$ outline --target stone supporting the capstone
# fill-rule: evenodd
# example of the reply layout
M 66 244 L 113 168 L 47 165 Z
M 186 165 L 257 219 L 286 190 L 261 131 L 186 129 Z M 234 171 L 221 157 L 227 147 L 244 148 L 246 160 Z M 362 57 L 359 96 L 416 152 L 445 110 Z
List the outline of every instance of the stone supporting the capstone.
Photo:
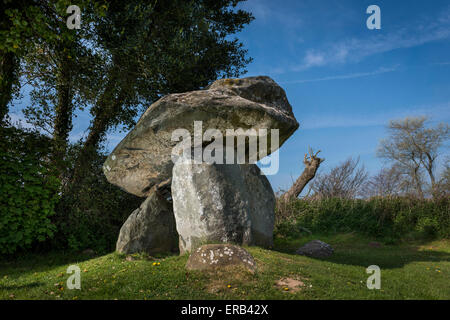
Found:
M 134 253 L 145 252 L 149 254 L 176 251 L 177 249 L 178 236 L 175 227 L 175 222 L 171 203 L 153 188 L 148 198 L 141 204 L 140 208 L 136 209 L 128 218 L 121 228 L 119 236 L 116 245 L 116 251 L 122 253 L 130 254 Z
M 180 163 L 174 165 L 171 185 L 174 212 L 179 239 L 180 254 L 190 251 L 206 243 L 232 243 L 240 245 L 256 245 L 266 247 L 273 245 L 273 236 L 275 201 L 275 197 L 269 181 L 255 164 L 204 164 Z

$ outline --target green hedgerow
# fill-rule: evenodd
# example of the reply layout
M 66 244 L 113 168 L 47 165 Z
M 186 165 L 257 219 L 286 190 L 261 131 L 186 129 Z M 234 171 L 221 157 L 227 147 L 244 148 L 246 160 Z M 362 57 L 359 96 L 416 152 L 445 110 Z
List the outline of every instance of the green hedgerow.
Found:
M 313 200 L 298 199 L 285 203 L 278 200 L 276 216 L 276 233 L 293 237 L 298 236 L 302 228 L 307 228 L 313 232 L 324 233 L 356 232 L 373 237 L 391 239 L 398 239 L 411 237 L 416 238 L 450 238 L 450 214 L 449 197 L 444 197 L 436 200 L 428 199 L 399 198 L 345 199 L 337 198 Z

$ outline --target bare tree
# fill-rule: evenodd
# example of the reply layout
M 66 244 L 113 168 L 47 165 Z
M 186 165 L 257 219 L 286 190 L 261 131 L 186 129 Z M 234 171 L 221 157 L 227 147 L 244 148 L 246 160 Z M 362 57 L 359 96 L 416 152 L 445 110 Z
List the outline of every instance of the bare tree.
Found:
M 439 154 L 438 152 L 444 141 L 448 139 L 449 135 L 449 125 L 441 123 L 435 127 L 426 126 L 427 117 L 417 117 L 415 118 L 406 118 L 402 120 L 390 121 L 388 128 L 390 132 L 390 137 L 381 141 L 377 152 L 379 157 L 394 161 L 406 171 L 407 171 L 415 187 L 417 194 L 421 199 L 424 196 L 423 183 L 420 178 L 422 169 L 426 171 L 430 179 L 432 193 L 434 194 L 436 190 L 435 167 L 435 161 Z
M 329 173 L 317 175 L 310 188 L 314 191 L 314 197 L 321 198 L 329 198 L 333 197 L 348 198 L 354 198 L 358 196 L 362 193 L 362 187 L 368 176 L 364 166 L 359 166 L 359 156 L 356 160 L 349 158 L 341 164 L 331 169 Z
M 389 197 L 396 196 L 403 193 L 405 184 L 404 174 L 399 166 L 395 165 L 389 168 L 385 168 L 381 169 L 379 173 L 369 178 L 369 179 L 363 188 L 364 195 L 368 197 Z
M 450 196 L 450 157 L 447 157 L 446 160 L 445 168 L 442 173 L 438 183 L 437 184 L 436 191 L 437 195 L 442 197 L 445 196 Z
M 309 157 L 307 153 L 305 153 L 303 162 L 306 167 L 302 173 L 294 183 L 290 189 L 281 196 L 282 200 L 286 201 L 297 198 L 308 183 L 310 181 L 314 178 L 317 171 L 320 165 L 325 159 L 317 157 L 318 153 L 320 153 L 320 150 L 314 154 L 313 150 L 309 147 Z

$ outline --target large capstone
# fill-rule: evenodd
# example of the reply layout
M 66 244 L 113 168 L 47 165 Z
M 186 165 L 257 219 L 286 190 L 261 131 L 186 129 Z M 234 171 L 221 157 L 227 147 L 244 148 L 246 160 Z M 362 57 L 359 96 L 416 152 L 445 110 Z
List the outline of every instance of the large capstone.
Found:
M 249 131 L 254 130 L 260 134 L 262 130 L 267 130 L 267 142 L 271 145 L 264 149 L 258 149 L 255 156 L 257 160 L 276 150 L 276 145 L 271 143 L 272 139 L 272 129 L 278 129 L 279 140 L 278 146 L 282 145 L 293 133 L 299 125 L 294 116 L 284 90 L 268 77 L 261 76 L 239 79 L 225 79 L 216 81 L 204 90 L 173 94 L 168 95 L 160 99 L 150 106 L 142 116 L 135 127 L 129 133 L 118 145 L 105 161 L 103 169 L 108 181 L 137 196 L 148 196 L 152 187 L 171 177 L 173 164 L 171 154 L 178 141 L 172 141 L 172 133 L 177 129 L 186 129 L 194 138 L 194 121 L 202 123 L 202 135 L 208 129 L 214 129 L 220 131 L 223 137 L 230 136 L 226 129 Z
M 119 236 L 116 245 L 116 251 L 122 253 L 130 254 L 134 253 L 145 252 L 151 254 L 176 251 L 178 242 L 172 205 L 169 201 L 153 188 L 147 199 L 141 204 L 140 208 L 136 209 L 128 218 L 121 228 Z
M 243 245 L 254 245 L 268 247 L 273 244 L 273 236 L 275 201 L 275 197 L 269 181 L 255 164 L 234 165 L 226 164 L 201 164 L 177 162 L 173 168 L 172 187 L 171 185 L 174 212 L 179 239 L 179 247 L 182 254 L 206 243 L 233 243 Z

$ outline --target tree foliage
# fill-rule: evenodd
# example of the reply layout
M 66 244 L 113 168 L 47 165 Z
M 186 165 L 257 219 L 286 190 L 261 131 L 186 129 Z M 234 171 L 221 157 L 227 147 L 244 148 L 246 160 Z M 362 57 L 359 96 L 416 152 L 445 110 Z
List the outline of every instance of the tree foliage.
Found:
M 55 169 L 48 161 L 49 150 L 51 146 L 49 139 L 37 133 L 26 131 L 12 127 L 0 127 L 0 174 L 0 253 L 12 253 L 19 249 L 28 248 L 37 241 L 43 241 L 54 235 L 55 228 L 51 221 L 51 217 L 54 213 L 55 206 L 59 200 L 58 191 L 60 183 L 57 178 Z
M 51 198 L 40 197 L 49 201 L 51 210 L 42 213 L 45 217 L 55 207 L 56 213 L 50 220 L 58 228 L 55 242 L 77 249 L 92 245 L 102 249 L 110 248 L 121 224 L 141 200 L 128 194 L 109 184 L 100 169 L 105 155 L 99 151 L 108 131 L 120 128 L 129 129 L 134 125 L 136 117 L 161 96 L 171 93 L 199 89 L 220 77 L 236 77 L 245 72 L 244 66 L 250 61 L 241 43 L 231 36 L 238 32 L 253 19 L 250 13 L 235 9 L 240 0 L 150 1 L 132 1 L 81 0 L 76 3 L 81 9 L 81 29 L 67 29 L 67 7 L 72 4 L 70 0 L 1 0 L 3 5 L 0 35 L 0 52 L 1 118 L 6 114 L 14 91 L 22 84 L 31 84 L 31 103 L 23 110 L 28 122 L 46 135 L 46 157 L 35 159 L 34 166 L 51 167 L 53 172 L 40 172 L 41 182 L 56 176 L 59 183 L 57 191 L 62 197 L 56 205 Z M 91 119 L 85 137 L 75 144 L 70 143 L 74 119 L 81 112 L 90 113 Z M 36 201 L 37 194 L 22 193 L 23 202 Z
M 115 249 L 115 245 L 120 228 L 134 209 L 139 207 L 144 199 L 125 192 L 107 181 L 103 173 L 102 167 L 107 154 L 95 150 L 96 154 L 91 156 L 93 160 L 90 165 L 83 168 L 79 188 L 69 184 L 66 189 L 66 196 L 60 199 L 56 207 L 56 213 L 51 219 L 56 228 L 55 236 L 52 241 L 48 242 L 48 246 L 54 249 L 60 249 L 81 250 L 89 248 L 99 252 L 109 252 Z M 76 162 L 77 156 L 82 145 L 78 143 L 70 146 L 66 163 L 66 169 L 68 173 L 73 170 Z M 65 172 L 64 176 L 69 175 Z
M 108 131 L 122 125 L 126 129 L 133 126 L 137 115 L 161 96 L 170 93 L 197 89 L 222 76 L 238 76 L 243 72 L 243 68 L 250 60 L 245 57 L 246 53 L 237 39 L 231 39 L 230 35 L 239 31 L 253 19 L 249 13 L 232 8 L 240 1 L 108 1 L 98 9 L 100 1 L 85 5 L 82 9 L 82 27 L 80 31 L 68 30 L 63 23 L 54 31 L 59 34 L 70 34 L 65 40 L 56 43 L 48 42 L 41 44 L 26 56 L 25 73 L 27 79 L 33 83 L 32 104 L 25 112 L 29 120 L 52 135 L 60 151 L 56 158 L 61 158 L 67 147 L 67 139 L 72 128 L 72 121 L 77 109 L 88 109 L 92 119 L 73 174 L 74 184 L 80 177 L 79 168 L 91 161 L 90 157 L 98 148 Z M 64 16 L 64 12 L 55 7 L 54 11 L 61 20 Z
M 40 46 L 55 45 L 69 41 L 74 36 L 65 29 L 60 27 L 64 22 L 59 12 L 63 12 L 70 4 L 70 0 L 2 0 L 0 4 L 0 112 L 0 120 L 3 120 L 8 111 L 8 106 L 13 96 L 20 88 L 20 83 L 21 63 L 24 56 L 34 51 Z M 83 7 L 88 2 L 87 0 L 78 1 L 79 5 Z

